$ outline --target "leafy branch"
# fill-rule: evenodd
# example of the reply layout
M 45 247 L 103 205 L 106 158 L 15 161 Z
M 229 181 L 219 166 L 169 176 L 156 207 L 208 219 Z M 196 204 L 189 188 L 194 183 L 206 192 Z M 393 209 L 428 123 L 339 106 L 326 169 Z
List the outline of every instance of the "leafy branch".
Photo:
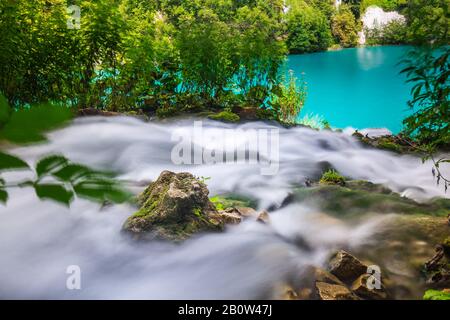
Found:
M 84 198 L 93 201 L 102 203 L 106 202 L 121 203 L 128 201 L 132 195 L 124 190 L 118 182 L 114 180 L 111 174 L 94 170 L 82 165 L 73 163 L 63 156 L 57 155 L 48 156 L 38 161 L 35 167 L 31 168 L 26 162 L 15 156 L 0 152 L 0 173 L 5 171 L 16 170 L 22 170 L 33 171 L 35 178 L 17 182 L 7 182 L 2 178 L 0 178 L 0 202 L 7 203 L 9 194 L 7 189 L 14 188 L 22 188 L 29 187 L 34 188 L 36 194 L 41 200 L 50 199 L 63 204 L 69 206 L 75 197 Z

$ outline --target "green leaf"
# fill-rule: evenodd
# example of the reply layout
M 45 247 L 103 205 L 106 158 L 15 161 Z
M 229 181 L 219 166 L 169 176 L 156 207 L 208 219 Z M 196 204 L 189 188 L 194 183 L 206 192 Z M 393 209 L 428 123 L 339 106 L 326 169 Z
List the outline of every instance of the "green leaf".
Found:
M 19 169 L 27 169 L 29 168 L 28 164 L 19 158 L 15 156 L 0 152 L 0 171 L 4 170 Z
M 101 173 L 96 172 L 85 166 L 76 164 L 69 164 L 64 166 L 59 170 L 58 171 L 53 173 L 52 175 L 57 178 L 63 181 L 68 182 L 74 182 L 79 178 L 92 176 L 101 175 Z
M 84 181 L 74 186 L 74 190 L 77 196 L 90 200 L 99 202 L 110 201 L 114 203 L 122 203 L 126 202 L 131 198 L 131 194 L 112 181 Z
M 450 293 L 448 293 L 436 290 L 427 290 L 424 295 L 423 299 L 426 300 L 450 300 Z
M 66 107 L 48 104 L 22 108 L 22 109 L 12 112 L 8 122 L 4 126 L 0 132 L 0 137 L 13 142 L 18 143 L 37 142 L 45 140 L 43 133 L 49 130 L 54 129 L 62 125 L 72 118 L 72 113 L 70 109 Z
M 72 191 L 66 189 L 63 185 L 55 184 L 35 184 L 34 186 L 36 194 L 41 200 L 45 199 L 49 199 L 69 206 L 74 196 Z
M 6 204 L 8 199 L 8 194 L 5 190 L 0 188 L 0 202 Z
M 68 163 L 68 161 L 65 157 L 57 155 L 53 155 L 42 159 L 37 163 L 36 168 L 36 172 L 39 178 L 40 177 L 49 174 L 56 170 L 60 169 L 60 168 Z

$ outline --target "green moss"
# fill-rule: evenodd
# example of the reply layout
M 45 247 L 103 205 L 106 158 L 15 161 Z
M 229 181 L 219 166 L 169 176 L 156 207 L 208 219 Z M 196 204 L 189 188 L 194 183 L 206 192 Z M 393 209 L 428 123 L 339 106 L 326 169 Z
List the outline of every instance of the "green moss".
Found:
M 250 207 L 255 209 L 257 205 L 255 201 L 251 200 L 251 199 L 236 195 L 228 194 L 230 195 L 217 195 L 213 197 L 210 198 L 210 200 L 215 206 L 218 211 L 224 210 L 228 208 L 241 207 Z
M 202 212 L 201 208 L 194 208 L 193 210 L 193 214 L 198 217 L 201 217 L 202 216 Z
M 380 141 L 378 145 L 379 148 L 395 152 L 400 153 L 402 152 L 402 148 L 399 145 L 389 141 Z
M 131 216 L 134 217 L 139 218 L 144 217 L 145 217 L 150 213 L 146 210 L 142 210 L 142 209 L 138 211 Z
M 293 197 L 293 202 L 310 202 L 313 204 L 319 204 L 321 211 L 334 215 L 358 216 L 370 213 L 393 213 L 413 215 L 422 215 L 446 217 L 449 212 L 448 207 L 440 202 L 418 203 L 410 199 L 401 196 L 381 186 L 367 183 L 348 181 L 345 186 L 326 184 L 322 184 L 314 187 L 306 188 L 298 188 L 294 190 Z
M 427 290 L 424 295 L 423 299 L 426 300 L 450 300 L 450 293 L 448 292 L 441 291 L 437 290 Z
M 219 121 L 235 123 L 240 121 L 240 117 L 236 114 L 230 111 L 222 111 L 222 112 L 212 115 L 209 116 L 210 119 Z
M 322 184 L 337 185 L 345 185 L 345 178 L 336 171 L 331 169 L 330 169 L 323 174 L 320 180 L 321 185 Z

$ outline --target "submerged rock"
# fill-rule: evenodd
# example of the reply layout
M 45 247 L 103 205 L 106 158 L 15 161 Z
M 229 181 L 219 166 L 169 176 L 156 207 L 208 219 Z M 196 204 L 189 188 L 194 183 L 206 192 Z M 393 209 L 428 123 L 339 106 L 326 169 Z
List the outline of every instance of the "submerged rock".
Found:
M 164 171 L 155 182 L 151 183 L 147 189 L 139 196 L 138 201 L 141 206 L 138 212 L 127 219 L 123 226 L 123 230 L 138 238 L 163 239 L 177 241 L 181 241 L 198 232 L 209 231 L 217 231 L 222 229 L 226 220 L 224 216 L 218 213 L 215 207 L 210 201 L 208 197 L 209 192 L 205 184 L 197 179 L 191 173 L 175 173 L 168 171 Z
M 258 215 L 257 220 L 259 222 L 267 224 L 270 222 L 270 217 L 267 211 L 263 210 L 265 211 L 263 211 Z

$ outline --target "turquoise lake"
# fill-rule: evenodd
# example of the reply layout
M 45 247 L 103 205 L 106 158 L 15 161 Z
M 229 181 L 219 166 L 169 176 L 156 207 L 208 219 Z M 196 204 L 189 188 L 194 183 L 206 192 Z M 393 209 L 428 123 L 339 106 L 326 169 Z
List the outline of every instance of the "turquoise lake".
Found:
M 399 74 L 401 68 L 398 64 L 411 47 L 404 46 L 383 46 L 379 47 L 358 48 L 310 54 L 296 55 L 290 55 L 287 64 L 288 70 L 293 70 L 298 78 L 303 72 L 308 85 L 308 97 L 300 117 L 313 114 L 322 117 L 329 122 L 332 127 L 340 128 L 353 127 L 358 129 L 371 128 L 387 128 L 396 134 L 402 129 L 402 121 L 410 112 L 407 102 L 410 97 L 410 88 L 405 82 L 405 76 Z

